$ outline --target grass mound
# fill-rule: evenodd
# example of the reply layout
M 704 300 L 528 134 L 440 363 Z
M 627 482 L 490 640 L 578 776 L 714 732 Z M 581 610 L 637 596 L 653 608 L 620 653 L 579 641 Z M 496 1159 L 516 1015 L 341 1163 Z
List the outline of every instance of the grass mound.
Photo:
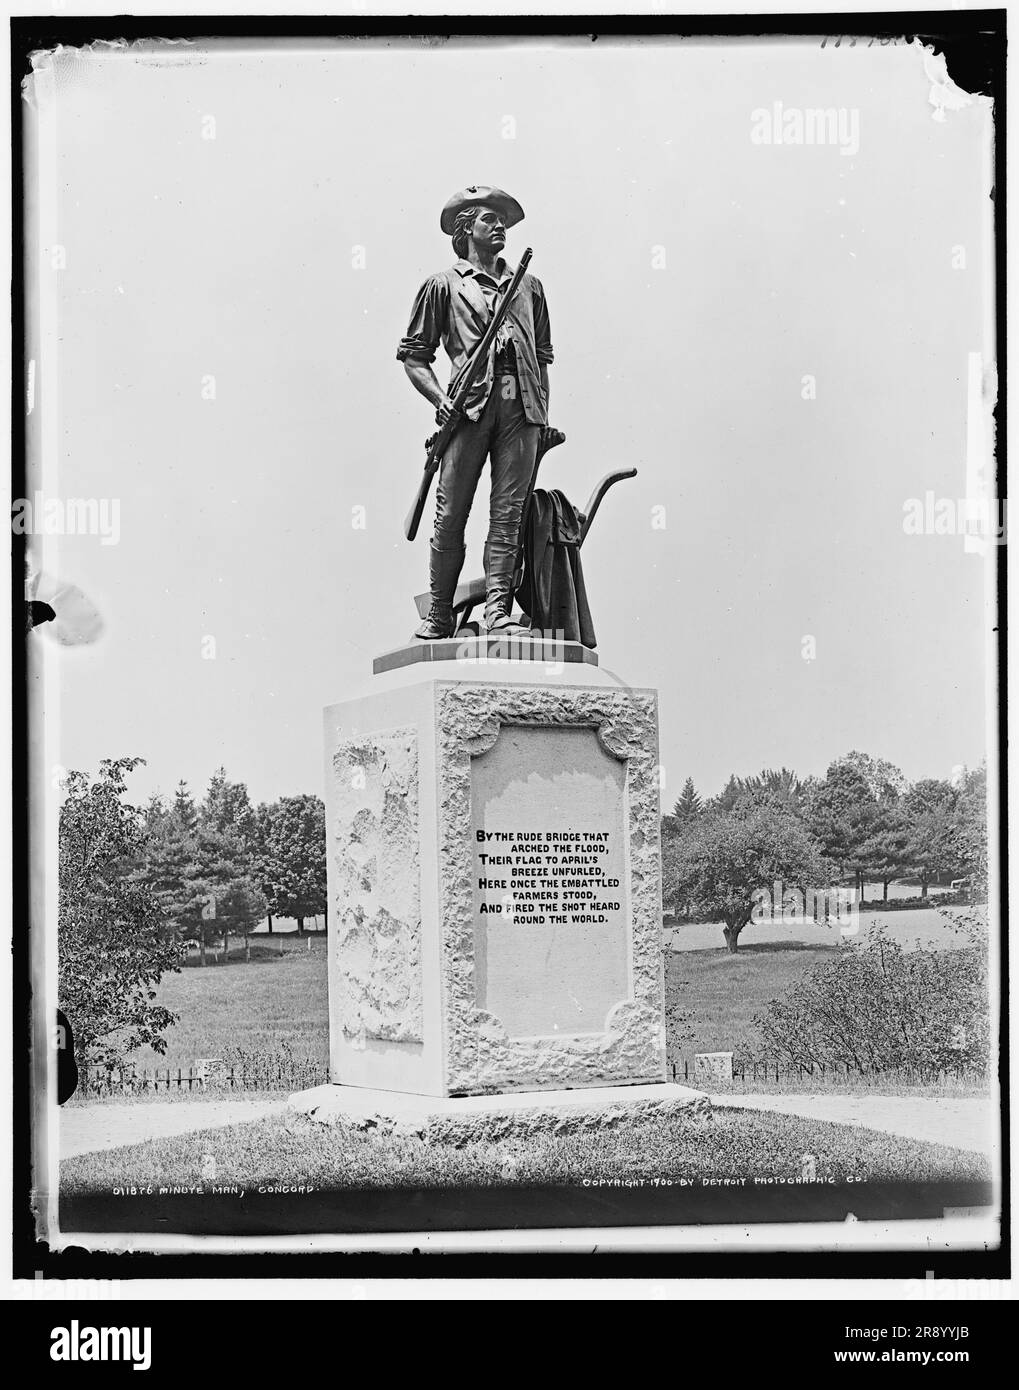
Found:
M 804 1155 L 812 1155 L 814 1182 L 988 1182 L 991 1168 L 985 1156 L 862 1129 L 777 1114 L 725 1108 L 704 1118 L 674 1117 L 651 1119 L 626 1129 L 451 1147 L 407 1139 L 331 1130 L 299 1116 L 275 1115 L 254 1123 L 193 1133 L 66 1160 L 61 1166 L 61 1195 L 102 1191 L 125 1185 L 196 1184 L 212 1187 L 201 1175 L 212 1154 L 218 1184 L 236 1184 L 248 1189 L 274 1184 L 303 1184 L 322 1189 L 577 1184 L 591 1179 L 640 1178 L 697 1183 L 714 1177 L 797 1181 L 804 1173 Z

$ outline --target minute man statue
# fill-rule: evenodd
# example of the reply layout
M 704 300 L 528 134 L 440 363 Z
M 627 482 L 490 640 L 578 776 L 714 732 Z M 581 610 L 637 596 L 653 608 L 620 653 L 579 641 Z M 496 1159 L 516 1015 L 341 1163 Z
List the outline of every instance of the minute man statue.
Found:
M 438 475 L 435 524 L 430 549 L 430 613 L 414 634 L 425 641 L 453 636 L 452 602 L 465 557 L 464 538 L 466 523 L 486 458 L 491 460 L 490 522 L 484 557 L 486 588 L 485 624 L 490 632 L 512 635 L 525 631 L 510 620 L 522 511 L 530 488 L 541 432 L 548 424 L 548 367 L 553 361 L 548 312 L 541 282 L 527 271 L 463 407 L 463 418 L 445 452 Z M 457 262 L 425 280 L 415 300 L 407 332 L 396 353 L 414 387 L 433 404 L 439 426 L 448 422 L 454 409 L 452 399 L 441 387 L 432 368 L 440 340 L 452 364 L 451 389 L 483 335 L 515 272 L 502 256 L 507 230 L 525 217 L 521 204 L 499 188 L 475 185 L 453 195 L 442 210 L 440 227 L 452 240 Z

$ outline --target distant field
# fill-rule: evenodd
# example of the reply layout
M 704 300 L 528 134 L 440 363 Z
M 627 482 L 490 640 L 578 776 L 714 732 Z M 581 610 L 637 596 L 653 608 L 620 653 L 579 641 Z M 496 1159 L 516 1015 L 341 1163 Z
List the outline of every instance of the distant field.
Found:
M 941 948 L 952 948 L 965 944 L 947 923 L 944 911 L 955 915 L 967 909 L 951 908 L 940 911 L 935 908 L 882 912 L 878 911 L 859 913 L 859 935 L 848 939 L 862 940 L 879 922 L 887 928 L 891 937 L 907 948 L 931 941 Z M 756 946 L 832 947 L 839 943 L 839 929 L 804 921 L 796 925 L 749 924 L 739 937 L 741 955 Z M 674 951 L 697 951 L 724 946 L 721 923 L 671 925 L 671 918 L 664 931 L 665 946 Z
M 246 965 L 240 956 L 226 964 L 188 965 L 179 973 L 165 976 L 157 991 L 157 1002 L 180 1014 L 180 1021 L 166 1032 L 167 1052 L 160 1056 L 147 1047 L 137 1050 L 130 1059 L 141 1067 L 187 1067 L 195 1058 L 232 1058 L 239 1052 L 277 1052 L 285 1041 L 296 1057 L 328 1063 L 327 948 L 326 937 L 298 940 L 291 938 L 280 955 L 275 944 L 252 946 L 252 962 Z

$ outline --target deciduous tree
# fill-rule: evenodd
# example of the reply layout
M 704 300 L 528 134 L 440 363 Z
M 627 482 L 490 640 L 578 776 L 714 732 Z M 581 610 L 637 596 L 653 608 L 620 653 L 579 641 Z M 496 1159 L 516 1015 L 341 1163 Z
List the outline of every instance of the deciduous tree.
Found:
M 665 902 L 687 902 L 702 921 L 723 921 L 723 934 L 729 951 L 736 954 L 741 931 L 751 920 L 757 890 L 770 890 L 776 879 L 791 887 L 820 889 L 830 881 L 832 867 L 824 859 L 810 835 L 791 813 L 774 804 L 756 805 L 744 803 L 731 812 L 702 817 L 677 844 L 665 871 Z
M 165 972 L 178 969 L 182 953 L 180 944 L 167 935 L 159 899 L 134 872 L 146 845 L 145 813 L 126 802 L 126 777 L 144 760 L 137 758 L 104 759 L 94 780 L 78 770 L 68 775 L 59 817 L 58 1004 L 71 1023 L 79 1062 L 116 1062 L 132 1049 L 147 1044 L 158 1052 L 165 1051 L 164 1030 L 175 1021 L 175 1014 L 155 1003 L 156 987 Z
M 326 912 L 326 865 L 325 810 L 322 799 L 306 794 L 281 799 L 274 803 L 259 807 L 259 883 L 271 914 L 297 919 L 299 931 L 303 931 L 305 917 Z

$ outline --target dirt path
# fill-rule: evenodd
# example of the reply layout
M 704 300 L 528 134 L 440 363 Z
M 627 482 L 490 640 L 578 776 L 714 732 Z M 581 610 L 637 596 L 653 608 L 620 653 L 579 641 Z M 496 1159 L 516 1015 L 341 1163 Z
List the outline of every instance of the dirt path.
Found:
M 712 1096 L 713 1105 L 777 1112 L 817 1120 L 857 1126 L 974 1152 L 990 1154 L 996 1141 L 992 1128 L 993 1112 L 990 1099 L 875 1096 L 833 1096 L 774 1094 L 730 1095 Z
M 286 1109 L 286 1095 L 278 1101 L 249 1101 L 235 1100 L 218 1102 L 138 1103 L 63 1109 L 60 1114 L 60 1152 L 63 1159 L 83 1154 L 211 1128 L 216 1128 L 249 1122 Z

